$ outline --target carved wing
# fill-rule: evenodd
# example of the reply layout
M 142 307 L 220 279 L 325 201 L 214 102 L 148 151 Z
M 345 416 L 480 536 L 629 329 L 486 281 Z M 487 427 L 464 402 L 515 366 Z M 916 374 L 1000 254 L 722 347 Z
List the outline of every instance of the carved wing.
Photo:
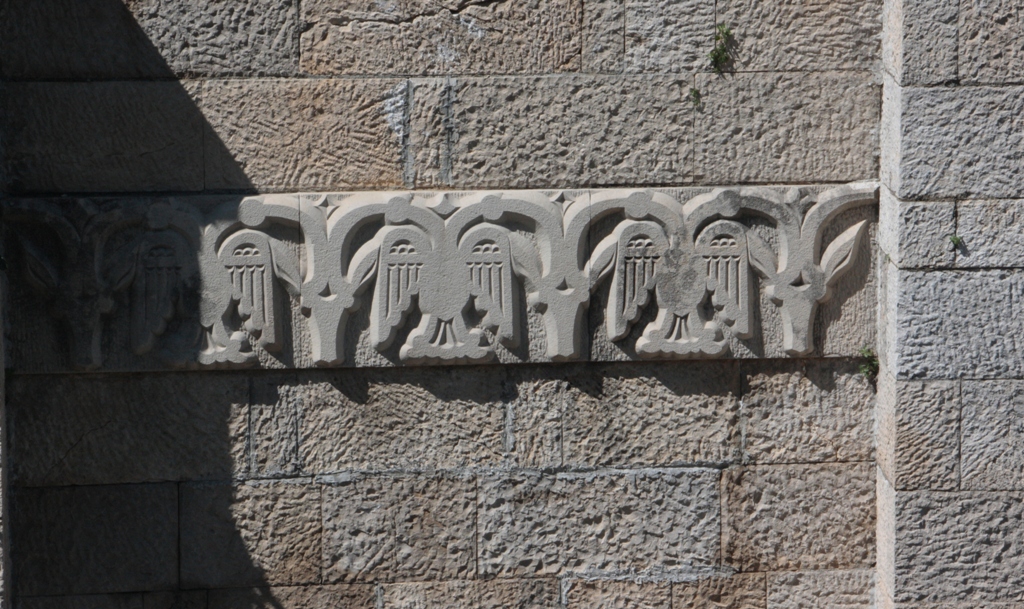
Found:
M 281 318 L 275 286 L 275 271 L 276 267 L 286 268 L 285 260 L 275 261 L 275 249 L 278 256 L 284 255 L 279 248 L 274 248 L 270 237 L 258 231 L 246 229 L 233 234 L 222 244 L 219 257 L 230 277 L 232 289 L 232 299 L 237 305 L 238 316 L 244 321 L 243 327 L 252 336 L 258 338 L 260 344 L 269 351 L 278 351 L 281 347 Z M 281 277 L 288 281 L 292 272 L 283 272 Z
M 179 302 L 182 278 L 183 265 L 178 256 L 177 245 L 168 234 L 157 234 L 144 239 L 137 251 L 134 276 L 131 287 L 130 339 L 133 352 L 138 355 L 146 354 L 153 349 L 159 336 L 163 335 L 169 321 L 173 318 Z
M 474 299 L 474 307 L 484 315 L 482 325 L 495 333 L 496 338 L 508 347 L 518 346 L 520 338 L 519 325 L 520 316 L 519 311 L 518 282 L 513 271 L 512 249 L 507 229 L 489 224 L 483 224 L 474 227 L 468 231 L 461 241 L 459 249 L 466 270 L 470 294 Z
M 429 263 L 432 246 L 428 235 L 421 229 L 411 226 L 386 226 L 379 231 L 375 239 L 379 244 L 377 279 L 371 314 L 370 334 L 372 343 L 379 349 L 386 349 L 395 337 L 395 331 L 403 324 L 412 305 L 413 296 L 418 296 L 430 270 Z
M 669 243 L 663 228 L 654 222 L 626 220 L 618 225 L 615 230 L 598 245 L 592 258 L 592 281 L 594 285 L 612 271 L 612 282 L 606 315 L 608 336 L 612 340 L 619 340 L 628 334 L 630 326 L 639 318 L 643 309 L 649 302 L 651 293 L 655 288 L 657 271 Z
M 747 246 L 746 227 L 736 222 L 721 220 L 713 223 L 702 231 L 696 241 L 696 252 L 706 262 L 707 288 L 712 294 L 712 303 L 718 311 L 720 321 L 731 326 L 733 333 L 740 338 L 749 338 L 751 334 L 751 317 L 753 292 L 750 285 L 750 276 Z

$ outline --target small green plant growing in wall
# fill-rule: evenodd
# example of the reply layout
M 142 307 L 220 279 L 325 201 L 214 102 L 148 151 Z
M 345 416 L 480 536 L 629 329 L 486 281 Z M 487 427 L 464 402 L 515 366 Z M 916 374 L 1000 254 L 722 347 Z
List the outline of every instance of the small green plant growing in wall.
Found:
M 689 98 L 690 100 L 696 108 L 700 108 L 702 103 L 702 99 L 701 92 L 696 88 L 691 88 L 690 91 Z
M 964 242 L 963 238 L 955 234 L 951 234 L 946 236 L 955 248 L 960 248 L 963 246 Z
M 719 24 L 716 28 L 714 37 L 715 45 L 713 49 L 708 55 L 713 71 L 721 76 L 732 61 L 731 50 L 734 41 L 732 32 L 728 25 L 724 24 Z
M 858 367 L 859 373 L 873 383 L 876 381 L 879 371 L 879 360 L 872 348 L 868 346 L 865 346 L 860 349 L 859 353 L 862 359 Z

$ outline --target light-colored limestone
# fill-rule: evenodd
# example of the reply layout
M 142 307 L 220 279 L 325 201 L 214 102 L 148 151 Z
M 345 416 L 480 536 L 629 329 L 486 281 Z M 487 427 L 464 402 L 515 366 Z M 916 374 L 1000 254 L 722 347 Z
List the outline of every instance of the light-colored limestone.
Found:
M 669 609 L 672 605 L 672 592 L 669 582 L 638 583 L 627 581 L 589 580 L 570 581 L 565 606 L 569 609 Z
M 1021 459 L 1021 447 L 1024 443 L 1024 381 L 995 380 L 991 381 L 963 381 L 962 445 L 961 449 L 962 485 L 963 490 L 1024 490 L 1024 464 Z
M 812 567 L 837 569 L 868 568 L 873 564 L 875 523 L 874 466 L 868 463 L 842 463 L 838 464 L 758 466 L 727 469 L 723 476 L 723 549 L 726 564 L 744 571 L 771 570 L 798 570 Z
M 673 609 L 703 609 L 712 607 L 716 609 L 761 609 L 765 607 L 766 599 L 765 575 L 760 573 L 738 573 L 728 577 L 718 577 L 698 580 L 697 582 L 679 583 L 673 584 Z
M 957 0 L 886 0 L 884 4 L 882 58 L 886 71 L 901 85 L 931 85 L 954 81 L 957 77 L 958 25 L 959 4 Z
M 320 487 L 304 479 L 283 481 L 255 481 L 238 484 L 218 483 L 185 484 L 181 488 L 181 578 L 183 587 L 190 588 L 241 587 L 246 586 L 317 583 L 320 579 Z
M 373 609 L 377 607 L 374 586 L 365 584 L 349 584 L 342 585 L 306 586 L 213 590 L 209 591 L 208 609 L 260 609 L 273 606 L 277 609 Z
M 903 269 L 952 267 L 958 252 L 950 238 L 962 231 L 957 205 L 950 201 L 926 202 L 900 201 L 887 188 L 882 188 L 880 197 L 879 246 L 896 266 Z
M 507 370 L 507 379 L 503 388 L 507 392 L 514 393 L 506 403 L 507 421 L 505 441 L 509 455 L 519 467 L 543 469 L 562 466 L 564 440 L 563 421 L 565 409 L 580 378 L 571 373 L 578 368 L 569 369 L 546 367 L 512 368 Z
M 696 114 L 695 137 L 695 181 L 713 184 L 727 182 L 843 181 L 874 178 L 878 171 L 878 132 L 880 88 L 870 74 L 858 72 L 830 72 L 826 73 L 759 73 L 726 75 L 702 74 L 697 76 L 697 87 L 702 94 L 703 106 Z
M 767 576 L 767 609 L 868 609 L 874 607 L 872 600 L 873 573 L 869 570 L 855 570 L 853 571 L 810 571 L 787 573 L 772 573 Z
M 963 245 L 957 252 L 956 266 L 960 268 L 985 267 L 1024 267 L 1024 233 L 1021 229 L 1024 224 L 1024 200 L 992 200 L 990 201 L 964 201 L 957 204 L 957 223 L 956 232 L 963 240 Z
M 625 0 L 589 0 L 583 3 L 583 37 L 582 72 L 620 73 L 623 69 L 625 49 L 624 34 Z
M 714 46 L 715 20 L 715 5 L 713 0 L 625 0 L 625 64 L 627 72 L 691 73 L 708 65 L 707 55 Z
M 385 3 L 366 0 L 351 2 L 339 0 L 308 0 L 301 4 L 304 29 L 302 36 L 302 68 L 309 73 L 325 75 L 406 75 L 546 73 L 579 70 L 583 4 L 575 0 L 533 0 L 522 2 L 470 0 L 466 1 L 424 0 Z
M 596 571 L 667 572 L 712 567 L 719 560 L 719 508 L 718 471 L 703 469 L 600 471 L 589 473 L 544 474 L 526 471 L 481 476 L 477 525 L 479 550 L 478 562 L 481 575 L 506 577 L 553 575 Z
M 503 609 L 510 608 L 535 609 L 552 609 L 560 607 L 558 581 L 553 579 L 525 579 L 519 580 L 496 579 L 484 581 L 467 581 L 461 580 L 434 582 L 387 584 L 383 586 L 383 609 Z
M 959 77 L 964 84 L 986 83 L 997 84 L 1024 82 L 1024 16 L 1020 4 L 1013 0 L 965 0 L 960 3 L 959 18 Z

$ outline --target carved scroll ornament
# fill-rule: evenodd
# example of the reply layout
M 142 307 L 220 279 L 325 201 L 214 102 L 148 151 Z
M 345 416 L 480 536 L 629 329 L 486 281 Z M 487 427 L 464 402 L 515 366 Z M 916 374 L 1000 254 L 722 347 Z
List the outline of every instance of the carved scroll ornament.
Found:
M 745 340 L 756 333 L 758 293 L 763 293 L 779 308 L 785 352 L 798 357 L 814 350 L 812 330 L 818 305 L 827 301 L 838 278 L 852 265 L 867 222 L 857 222 L 823 245 L 826 227 L 842 212 L 877 201 L 875 185 L 855 184 L 820 192 L 759 188 L 718 189 L 685 202 L 653 190 L 529 191 L 426 194 L 406 192 L 255 196 L 201 213 L 190 205 L 166 203 L 99 207 L 79 202 L 73 214 L 58 204 L 27 201 L 8 205 L 7 225 L 34 225 L 51 235 L 63 263 L 53 262 L 30 230 L 20 237 L 22 275 L 32 290 L 46 297 L 51 313 L 69 326 L 74 366 L 93 369 L 102 363 L 101 334 L 117 294 L 129 302 L 130 347 L 138 356 L 162 350 L 171 365 L 255 365 L 260 351 L 273 354 L 287 347 L 291 305 L 296 302 L 308 331 L 309 355 L 316 365 L 346 365 L 348 326 L 357 312 L 368 313 L 367 341 L 378 351 L 396 354 L 396 363 L 485 362 L 494 359 L 498 346 L 515 350 L 523 345 L 529 310 L 541 321 L 545 355 L 554 361 L 583 358 L 586 310 L 595 291 L 608 289 L 604 325 L 609 341 L 629 341 L 638 358 L 722 357 L 730 352 L 730 340 Z M 196 293 L 196 312 L 183 311 L 189 291 Z M 754 230 L 751 219 L 770 231 Z

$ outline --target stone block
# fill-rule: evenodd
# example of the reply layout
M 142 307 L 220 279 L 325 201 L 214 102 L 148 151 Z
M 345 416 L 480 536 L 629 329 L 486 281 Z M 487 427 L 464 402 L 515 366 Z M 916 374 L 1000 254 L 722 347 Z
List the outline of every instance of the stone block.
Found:
M 854 570 L 850 571 L 812 571 L 785 573 L 773 573 L 767 575 L 767 609 L 869 609 L 873 607 L 872 590 L 874 583 L 873 571 L 868 570 Z
M 323 551 L 324 579 L 331 582 L 413 580 L 472 579 L 476 572 L 474 550 L 475 545 L 476 483 L 472 477 L 444 476 L 345 476 L 324 487 L 323 514 L 324 530 Z
M 475 1 L 456 3 L 433 0 L 384 4 L 369 1 L 311 0 L 302 3 L 302 68 L 311 74 L 326 75 L 427 75 L 543 73 L 579 70 L 582 27 L 582 3 L 577 0 L 532 0 L 517 3 Z
M 895 586 L 896 502 L 896 493 L 880 467 L 876 471 L 877 520 L 876 535 L 876 591 L 880 606 L 892 606 Z
M 960 481 L 960 447 L 961 404 L 959 383 L 952 381 L 899 381 L 884 373 L 879 376 L 880 395 L 879 400 L 879 426 L 891 424 L 892 441 L 879 443 L 879 461 L 897 490 L 958 490 Z
M 188 82 L 108 82 L 75 83 L 5 83 L 3 122 L 8 175 L 11 191 L 20 193 L 47 192 L 199 191 L 203 189 L 203 117 L 196 104 L 198 86 Z
M 569 609 L 670 609 L 672 605 L 671 585 L 667 582 L 647 582 L 641 583 L 617 580 L 579 580 L 568 582 L 568 589 L 565 606 Z
M 691 73 L 706 67 L 708 63 L 707 56 L 714 46 L 715 23 L 715 4 L 713 0 L 625 0 L 625 64 L 627 72 L 654 72 L 659 73 L 674 72 Z
M 1017 86 L 995 87 L 982 86 L 978 87 L 905 87 L 901 93 L 898 164 L 889 183 L 897 196 L 904 199 L 961 198 L 972 197 L 983 198 L 1018 197 L 1024 189 L 1024 180 L 1018 170 L 1024 146 L 1024 131 L 1015 121 L 1024 111 L 1024 87 Z
M 958 248 L 956 266 L 960 268 L 995 267 L 1024 267 L 1024 235 L 1020 229 L 1024 220 L 1024 200 L 990 200 L 988 201 L 964 201 L 957 204 L 957 221 L 956 232 L 963 240 L 963 246 Z
M 962 473 L 962 489 L 967 490 L 1024 490 L 1024 465 L 1021 458 L 1021 448 L 1024 444 L 1024 381 L 999 380 L 985 381 L 965 381 L 963 385 L 962 443 L 960 454 Z
M 880 222 L 879 245 L 892 262 L 900 268 L 947 268 L 953 266 L 957 251 L 949 237 L 962 231 L 958 223 L 958 209 L 953 201 L 918 202 L 898 200 L 887 188 L 882 188 L 880 200 Z
M 874 457 L 871 436 L 873 423 L 874 393 L 869 382 L 858 370 L 858 363 L 849 359 L 813 363 L 789 362 L 745 364 L 741 425 L 743 429 L 745 458 L 756 463 L 776 463 L 842 461 L 869 461 Z
M 897 0 L 884 2 L 884 31 L 882 47 L 883 64 L 898 85 L 931 85 L 955 81 L 958 75 L 957 61 L 958 20 L 959 4 L 957 0 Z
M 780 2 L 760 2 L 756 0 L 725 0 L 717 5 L 717 22 L 730 26 L 735 42 L 733 69 L 740 71 L 796 71 L 871 70 L 877 60 L 882 25 L 879 17 L 884 3 L 880 0 L 848 0 L 800 3 Z
M 695 180 L 706 183 L 849 181 L 874 178 L 878 170 L 878 132 L 880 88 L 869 73 L 853 72 L 823 73 L 757 73 L 722 76 L 707 74 L 697 75 L 697 87 L 702 94 L 702 107 L 696 114 Z
M 206 189 L 325 190 L 349 187 L 383 188 L 403 185 L 402 143 L 406 126 L 406 93 L 404 83 L 395 80 L 377 79 L 339 80 L 279 80 L 246 79 L 207 81 L 204 86 L 202 112 L 209 124 L 206 139 Z
M 625 470 L 551 475 L 528 471 L 491 474 L 480 478 L 478 518 L 479 541 L 478 560 L 480 575 L 505 577 L 553 575 L 601 571 L 668 572 L 713 566 L 719 559 L 719 498 L 717 470 L 701 469 L 662 469 L 658 470 Z
M 691 84 L 687 77 L 566 76 L 562 77 L 524 77 L 459 79 L 453 91 L 452 116 L 454 131 L 450 152 L 453 185 L 460 187 L 534 188 L 620 184 L 644 185 L 689 182 L 691 173 L 692 106 L 686 99 Z
M 874 465 L 869 463 L 842 463 L 838 464 L 758 466 L 728 469 L 723 476 L 723 550 L 726 564 L 744 571 L 777 570 L 868 568 L 874 564 L 875 494 Z
M 554 609 L 560 606 L 558 580 L 536 578 L 519 580 L 509 579 L 499 579 L 483 581 L 447 581 L 388 584 L 383 586 L 383 609 Z
M 1013 0 L 966 0 L 960 3 L 959 18 L 959 74 L 961 82 L 965 84 L 989 83 L 993 84 L 1024 83 L 1024 15 L 1020 10 L 1020 5 Z
M 703 609 L 713 607 L 717 609 L 761 609 L 765 607 L 766 599 L 765 575 L 761 573 L 738 573 L 728 577 L 718 577 L 703 579 L 693 582 L 677 583 L 673 584 L 673 609 Z
M 12 378 L 7 401 L 12 441 L 9 446 L 13 482 L 20 485 L 76 485 L 228 478 L 245 474 L 245 448 L 249 391 L 247 378 L 188 374 L 148 374 L 127 376 L 21 375 Z
M 507 390 L 514 391 L 514 396 L 506 403 L 508 422 L 505 431 L 506 449 L 517 466 L 532 468 L 546 468 L 561 467 L 563 463 L 564 433 L 564 411 L 571 401 L 577 381 L 573 373 L 583 368 L 574 366 L 568 370 L 564 368 L 540 367 L 512 368 L 508 370 Z
M 452 161 L 451 150 L 455 129 L 452 115 L 456 83 L 454 79 L 418 79 L 409 81 L 412 101 L 409 110 L 408 140 L 411 151 L 407 153 L 406 178 L 418 188 L 443 188 L 452 185 Z
M 298 67 L 298 13 L 296 0 L 245 0 L 240 2 L 220 0 L 145 0 L 121 1 L 40 0 L 31 2 L 9 2 L 0 39 L 5 61 L 2 70 L 5 78 L 35 80 L 152 79 L 186 75 L 293 75 Z
M 321 542 L 320 487 L 305 480 L 257 481 L 238 484 L 218 483 L 183 484 L 181 494 L 181 578 L 183 587 L 204 588 L 317 583 L 320 579 L 320 546 Z
M 739 407 L 739 380 L 736 364 L 686 362 L 674 364 L 630 364 L 586 369 L 568 384 L 563 422 L 565 464 L 576 466 L 640 467 L 733 462 L 739 460 L 740 436 L 738 423 Z
M 158 484 L 19 489 L 13 493 L 11 508 L 12 553 L 14 593 L 20 596 L 105 593 L 176 589 L 178 584 L 178 492 L 175 484 Z
M 294 373 L 273 373 L 251 377 L 248 431 L 248 442 L 249 446 L 247 468 L 250 478 L 276 478 L 296 476 L 303 470 L 299 453 L 299 427 L 305 394 L 298 382 Z
M 17 609 L 206 609 L 206 591 L 162 592 L 111 594 L 98 594 L 67 596 L 17 597 L 12 605 Z
M 623 71 L 625 42 L 624 38 L 625 0 L 597 0 L 583 2 L 583 31 L 582 72 L 619 73 Z
M 209 591 L 209 609 L 260 609 L 273 606 L 277 609 L 373 609 L 377 606 L 374 586 L 366 584 L 337 585 L 226 589 Z

